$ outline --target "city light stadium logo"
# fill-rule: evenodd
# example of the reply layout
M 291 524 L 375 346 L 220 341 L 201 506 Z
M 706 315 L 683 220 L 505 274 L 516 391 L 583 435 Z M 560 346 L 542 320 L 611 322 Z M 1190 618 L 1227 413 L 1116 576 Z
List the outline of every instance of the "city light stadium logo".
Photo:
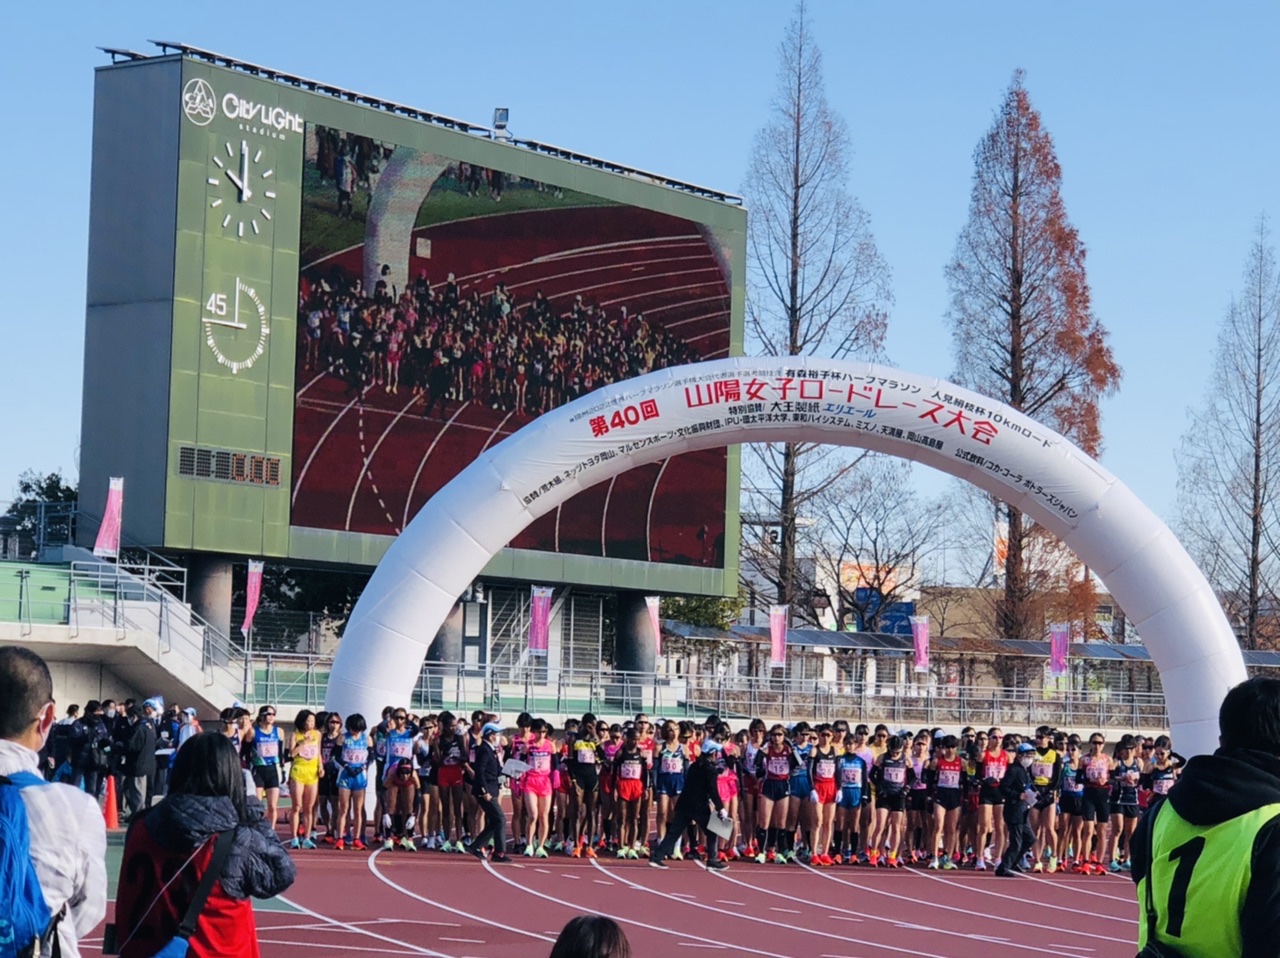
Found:
M 184 86 L 182 95 L 183 109 L 187 118 L 198 126 L 206 126 L 211 122 L 216 114 L 216 96 L 210 84 L 202 79 L 196 78 L 191 80 Z

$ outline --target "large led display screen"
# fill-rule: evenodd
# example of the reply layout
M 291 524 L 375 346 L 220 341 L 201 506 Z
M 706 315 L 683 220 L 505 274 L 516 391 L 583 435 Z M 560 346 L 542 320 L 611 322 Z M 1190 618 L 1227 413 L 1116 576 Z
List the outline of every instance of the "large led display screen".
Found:
M 544 412 L 605 385 L 669 366 L 730 355 L 732 251 L 698 223 L 309 121 L 304 141 L 290 526 L 394 537 L 428 498 L 482 452 Z M 525 549 L 718 568 L 724 565 L 728 463 L 724 449 L 682 455 L 634 470 L 580 494 L 527 529 L 511 545 Z M 621 414 L 594 427 L 621 430 L 632 424 Z

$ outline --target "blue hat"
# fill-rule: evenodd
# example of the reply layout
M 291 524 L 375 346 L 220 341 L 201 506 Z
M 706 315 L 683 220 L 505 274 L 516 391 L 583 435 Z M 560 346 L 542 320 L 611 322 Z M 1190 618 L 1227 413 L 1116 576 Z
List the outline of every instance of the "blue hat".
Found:
M 702 745 L 702 751 L 705 753 L 714 753 L 722 751 L 723 747 L 720 742 L 713 739 L 708 739 Z
M 481 731 L 482 737 L 486 736 L 492 732 L 497 732 L 501 733 L 503 730 L 502 726 L 495 723 L 489 722 L 484 725 Z
M 1035 747 L 1031 743 L 1023 742 L 1018 745 L 1016 750 L 1018 754 L 1034 751 Z

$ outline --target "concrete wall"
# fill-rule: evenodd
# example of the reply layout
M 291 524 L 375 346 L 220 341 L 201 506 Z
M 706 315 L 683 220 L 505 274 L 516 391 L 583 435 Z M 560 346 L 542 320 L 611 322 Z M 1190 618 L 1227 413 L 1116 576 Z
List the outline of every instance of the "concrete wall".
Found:
M 130 697 L 140 701 L 149 696 L 131 687 L 106 666 L 99 663 L 67 661 L 47 661 L 52 676 L 59 717 L 64 716 L 69 705 L 80 704 L 82 712 L 86 701 L 111 699 L 120 702 Z

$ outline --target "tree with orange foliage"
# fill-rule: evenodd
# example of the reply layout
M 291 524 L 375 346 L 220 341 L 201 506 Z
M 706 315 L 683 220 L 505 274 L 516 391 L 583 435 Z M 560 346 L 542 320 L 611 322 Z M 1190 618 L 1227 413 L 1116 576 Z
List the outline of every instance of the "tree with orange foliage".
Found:
M 1100 399 L 1118 389 L 1121 373 L 1107 342 L 1107 332 L 1092 313 L 1085 264 L 1085 248 L 1068 217 L 1060 192 L 1062 176 L 1052 141 L 1026 91 L 1023 71 L 1016 71 L 992 125 L 976 149 L 969 218 L 958 239 L 955 256 L 946 271 L 952 297 L 948 316 L 952 323 L 957 381 L 1052 425 L 1094 456 L 1101 448 Z M 1008 550 L 1005 558 L 1004 597 L 997 612 L 997 628 L 1006 639 L 1028 637 L 1034 629 L 1031 607 L 1034 589 L 1024 552 L 1029 525 L 1019 510 L 1003 504 L 1008 524 Z

